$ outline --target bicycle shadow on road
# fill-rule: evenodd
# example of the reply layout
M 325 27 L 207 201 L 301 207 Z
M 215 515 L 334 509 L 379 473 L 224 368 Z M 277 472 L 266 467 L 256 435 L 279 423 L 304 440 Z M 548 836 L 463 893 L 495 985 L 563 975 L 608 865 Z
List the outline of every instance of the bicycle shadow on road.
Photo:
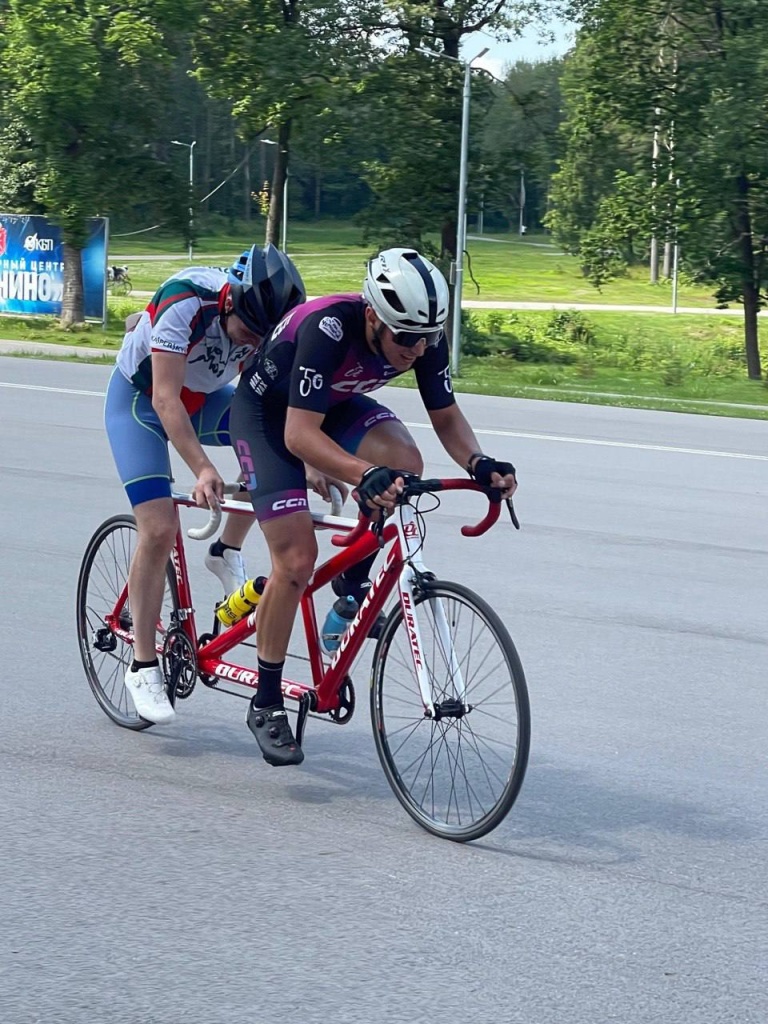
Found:
M 264 763 L 257 744 L 245 724 L 245 702 L 243 702 L 243 720 L 237 724 L 190 722 L 188 728 L 170 730 L 154 734 L 163 745 L 154 751 L 158 756 L 186 760 L 213 758 L 224 761 L 232 757 L 253 762 L 254 773 L 267 772 L 269 781 L 277 781 L 285 787 L 283 796 L 301 803 L 314 804 L 329 804 L 340 798 L 389 799 L 392 795 L 381 768 L 370 735 L 358 731 L 353 733 L 328 723 L 309 720 L 304 740 L 305 762 L 298 770 L 292 768 L 276 771 Z M 243 783 L 242 777 L 233 780 L 238 786 Z
M 601 866 L 633 863 L 647 858 L 647 852 L 660 846 L 688 850 L 693 847 L 738 844 L 767 838 L 762 830 L 720 800 L 705 804 L 653 792 L 648 777 L 624 784 L 608 781 L 608 765 L 605 775 L 553 764 L 532 763 L 517 801 L 506 820 L 496 831 L 472 846 L 489 852 L 556 863 Z

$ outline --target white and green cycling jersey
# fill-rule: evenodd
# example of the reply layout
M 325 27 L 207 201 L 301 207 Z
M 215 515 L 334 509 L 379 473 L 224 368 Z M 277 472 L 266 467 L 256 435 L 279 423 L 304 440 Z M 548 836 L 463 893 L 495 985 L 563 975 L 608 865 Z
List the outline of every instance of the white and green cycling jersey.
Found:
M 206 395 L 217 391 L 242 372 L 255 350 L 249 345 L 237 345 L 229 339 L 222 325 L 223 302 L 226 295 L 227 276 L 225 272 L 213 268 L 193 267 L 165 281 L 157 291 L 143 312 L 134 328 L 126 333 L 117 358 L 117 365 L 122 375 L 145 394 L 151 394 L 152 382 L 151 356 L 153 352 L 166 352 L 186 355 L 187 362 L 181 398 L 190 414 L 201 407 Z

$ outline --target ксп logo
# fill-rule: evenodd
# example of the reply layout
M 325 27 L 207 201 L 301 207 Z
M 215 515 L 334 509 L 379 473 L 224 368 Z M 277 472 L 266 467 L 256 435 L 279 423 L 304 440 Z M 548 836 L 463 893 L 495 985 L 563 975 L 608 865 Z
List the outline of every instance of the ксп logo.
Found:
M 40 251 L 53 251 L 54 245 L 53 239 L 49 238 L 39 238 L 36 233 L 31 235 L 26 236 L 23 243 L 23 247 L 27 252 Z

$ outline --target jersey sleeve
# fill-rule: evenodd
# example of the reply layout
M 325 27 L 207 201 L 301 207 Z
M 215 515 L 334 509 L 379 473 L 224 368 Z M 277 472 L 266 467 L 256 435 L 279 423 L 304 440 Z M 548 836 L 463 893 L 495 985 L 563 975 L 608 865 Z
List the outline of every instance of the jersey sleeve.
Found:
M 190 348 L 204 333 L 201 303 L 198 294 L 190 287 L 189 282 L 182 280 L 170 280 L 163 285 L 156 294 L 149 309 L 151 317 L 150 344 L 151 352 L 166 352 L 187 355 Z
M 296 334 L 296 353 L 291 373 L 289 389 L 289 406 L 313 412 L 326 413 L 330 404 L 329 397 L 334 374 L 342 363 L 349 345 L 349 339 L 345 338 L 342 321 L 333 315 L 332 310 L 324 309 L 306 318 L 300 325 Z
M 444 333 L 439 343 L 435 346 L 427 349 L 423 356 L 415 361 L 414 370 L 419 390 L 426 409 L 432 411 L 448 407 L 454 404 L 456 400 L 453 391 L 447 338 Z

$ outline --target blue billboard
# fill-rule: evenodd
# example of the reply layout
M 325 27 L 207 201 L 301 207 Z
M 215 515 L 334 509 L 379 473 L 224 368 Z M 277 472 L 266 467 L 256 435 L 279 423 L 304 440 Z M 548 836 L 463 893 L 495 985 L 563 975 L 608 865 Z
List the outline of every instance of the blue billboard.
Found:
M 7 214 L 0 213 L 0 313 L 61 315 L 64 275 L 64 260 L 60 229 L 43 216 Z M 87 223 L 88 239 L 81 255 L 84 295 L 84 312 L 87 319 L 105 320 L 108 223 L 107 218 L 90 218 Z

